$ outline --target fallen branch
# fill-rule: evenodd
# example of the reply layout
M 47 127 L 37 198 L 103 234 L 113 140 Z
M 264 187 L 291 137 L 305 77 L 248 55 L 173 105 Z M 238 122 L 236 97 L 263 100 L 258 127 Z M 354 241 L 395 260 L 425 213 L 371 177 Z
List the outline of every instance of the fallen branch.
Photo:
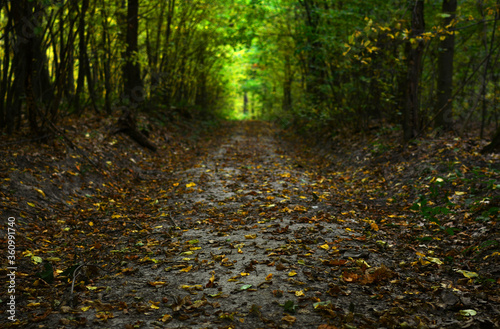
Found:
M 133 140 L 143 147 L 147 148 L 154 152 L 157 150 L 157 146 L 150 141 L 142 132 L 137 129 L 136 125 L 136 121 L 131 110 L 127 109 L 123 113 L 121 117 L 118 120 L 116 127 L 112 132 L 112 134 L 123 133 L 130 137 Z

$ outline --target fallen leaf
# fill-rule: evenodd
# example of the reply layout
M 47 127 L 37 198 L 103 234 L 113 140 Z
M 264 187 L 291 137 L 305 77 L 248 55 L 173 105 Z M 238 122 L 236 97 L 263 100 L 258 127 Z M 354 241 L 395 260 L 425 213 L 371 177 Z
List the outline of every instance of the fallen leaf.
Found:
M 180 270 L 180 272 L 188 272 L 192 269 L 192 265 L 190 265 Z
M 325 250 L 329 250 L 330 248 L 328 244 L 324 244 L 318 247 Z
M 163 315 L 163 317 L 159 319 L 159 321 L 164 322 L 170 321 L 172 318 L 172 316 L 168 314 L 164 314 L 166 315 Z
M 46 196 L 43 190 L 36 188 L 35 187 L 35 191 L 36 191 L 40 194 L 45 198 Z
M 472 278 L 476 278 L 480 276 L 475 272 L 468 271 L 464 270 L 457 270 L 455 271 L 464 275 L 464 277 L 471 279 Z
M 285 311 L 287 312 L 294 313 L 296 312 L 297 305 L 295 305 L 294 301 L 290 300 L 288 300 L 284 303 L 286 304 L 280 305 L 283 306 Z
M 460 310 L 459 313 L 464 316 L 473 316 L 477 315 L 477 311 L 476 311 L 472 309 L 467 309 L 465 310 Z
M 304 290 L 298 290 L 300 291 L 295 291 L 295 296 L 300 297 L 305 296 L 304 292 L 302 291 Z
M 282 317 L 282 320 L 286 322 L 291 325 L 296 322 L 296 317 L 289 315 L 285 315 L 287 316 Z

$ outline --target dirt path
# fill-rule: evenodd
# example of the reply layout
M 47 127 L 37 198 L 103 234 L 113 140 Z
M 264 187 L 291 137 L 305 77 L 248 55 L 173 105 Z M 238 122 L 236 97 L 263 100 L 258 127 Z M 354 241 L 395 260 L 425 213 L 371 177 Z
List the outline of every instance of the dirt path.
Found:
M 285 155 L 273 136 L 273 132 L 267 125 L 260 123 L 240 123 L 235 126 L 230 134 L 222 138 L 220 145 L 192 168 L 174 174 L 174 181 L 179 182 L 175 192 L 168 200 L 165 208 L 170 210 L 169 219 L 156 223 L 154 233 L 136 237 L 140 243 L 150 245 L 153 261 L 146 261 L 130 277 L 116 277 L 119 282 L 126 280 L 126 284 L 120 285 L 113 281 L 100 283 L 114 288 L 103 297 L 103 301 L 126 303 L 130 317 L 114 311 L 114 318 L 108 319 L 108 324 L 113 327 L 131 323 L 131 318 L 143 321 L 149 327 L 156 325 L 171 328 L 235 327 L 239 328 L 282 327 L 293 325 L 299 328 L 316 328 L 322 324 L 334 322 L 334 318 L 364 313 L 372 305 L 370 293 L 363 291 L 362 297 L 340 281 L 343 266 L 361 264 L 371 255 L 368 249 L 362 247 L 364 238 L 358 233 L 337 221 L 335 214 L 338 209 L 327 202 L 332 192 L 324 188 L 321 177 L 296 167 L 295 160 Z M 371 266 L 380 266 L 383 260 L 379 257 L 370 261 Z M 380 275 L 381 280 L 393 275 L 382 268 Z M 171 230 L 172 220 L 180 226 L 181 230 Z M 378 307 L 387 308 L 386 302 L 380 300 Z M 134 315 L 136 311 L 144 314 Z
M 181 327 L 196 328 L 229 326 L 250 328 L 286 326 L 294 323 L 299 327 L 316 327 L 326 322 L 320 313 L 315 312 L 312 303 L 327 299 L 323 296 L 329 287 L 330 270 L 318 272 L 314 266 L 341 256 L 339 241 L 354 236 L 334 221 L 333 215 L 325 211 L 327 207 L 319 201 L 330 193 L 318 189 L 311 183 L 312 173 L 296 169 L 293 161 L 282 153 L 269 128 L 264 124 L 238 124 L 231 134 L 220 141 L 220 146 L 193 168 L 175 174 L 179 187 L 174 196 L 168 201 L 169 209 L 174 209 L 170 216 L 183 230 L 173 231 L 157 241 L 162 246 L 160 254 L 154 257 L 162 265 L 143 266 L 123 288 L 113 290 L 106 298 L 127 302 L 131 306 L 137 298 L 146 301 L 160 302 L 160 309 L 147 317 L 160 326 L 162 317 L 170 322 L 165 327 L 174 328 Z M 173 222 L 168 220 L 157 224 L 155 231 L 160 236 Z M 126 317 L 120 316 L 109 320 L 110 324 L 130 322 Z M 156 288 L 148 287 L 148 282 L 167 282 Z
M 369 177 L 367 192 L 355 184 L 345 191 L 351 173 L 321 175 L 301 164 L 295 150 L 283 146 L 274 136 L 274 131 L 266 123 L 243 122 L 229 124 L 222 129 L 217 143 L 183 170 L 168 173 L 156 167 L 141 173 L 155 175 L 146 182 L 138 182 L 133 196 L 124 192 L 130 211 L 128 215 L 106 212 L 106 217 L 92 226 L 102 225 L 93 234 L 86 233 L 89 223 L 75 223 L 87 229 L 76 230 L 71 237 L 81 239 L 75 246 L 86 245 L 90 256 L 94 252 L 106 274 L 91 266 L 85 266 L 88 280 L 76 284 L 72 296 L 68 291 L 55 311 L 40 316 L 37 321 L 52 328 L 84 325 L 107 328 L 371 328 L 494 328 L 494 322 L 488 317 L 496 312 L 496 294 L 488 297 L 482 287 L 473 288 L 450 266 L 445 266 L 435 255 L 433 250 L 441 252 L 437 246 L 407 242 L 411 233 L 404 224 L 393 225 L 379 218 L 403 217 L 386 206 L 387 192 L 384 177 Z M 110 242 L 108 246 L 101 242 L 80 242 L 97 236 Z M 63 281 L 57 289 L 70 289 Z M 39 324 L 30 321 L 28 327 L 38 328 Z M 472 309 L 478 316 L 467 314 Z

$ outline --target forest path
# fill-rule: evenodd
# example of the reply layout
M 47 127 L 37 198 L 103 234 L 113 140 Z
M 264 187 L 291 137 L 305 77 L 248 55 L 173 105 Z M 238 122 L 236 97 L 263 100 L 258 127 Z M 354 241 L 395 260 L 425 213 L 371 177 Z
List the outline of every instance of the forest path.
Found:
M 43 220 L 19 221 L 28 240 L 18 242 L 26 245 L 19 265 L 27 274 L 20 277 L 19 285 L 27 292 L 19 300 L 23 328 L 37 328 L 41 325 L 69 328 L 86 324 L 93 327 L 158 328 L 379 328 L 383 327 L 428 328 L 495 328 L 499 291 L 494 280 L 497 267 L 494 250 L 485 247 L 480 259 L 472 255 L 466 266 L 459 251 L 471 239 L 465 234 L 448 237 L 444 231 L 436 233 L 435 226 L 411 212 L 410 205 L 399 197 L 411 188 L 407 174 L 425 162 L 409 162 L 390 153 L 373 162 L 364 148 L 355 149 L 350 157 L 338 157 L 339 163 L 324 166 L 310 155 L 314 152 L 298 143 L 289 143 L 277 138 L 276 131 L 268 122 L 226 122 L 210 134 L 202 136 L 197 145 L 179 142 L 162 145 L 157 154 L 147 153 L 119 141 L 107 144 L 106 159 L 110 179 L 98 181 L 97 173 L 75 175 L 69 167 L 54 179 L 44 182 L 43 189 L 50 192 L 61 181 L 86 188 L 52 209 L 56 215 Z M 470 232 L 488 242 L 498 236 L 494 228 L 485 229 L 484 224 L 469 223 Z M 39 255 L 54 265 L 41 273 L 39 263 L 34 264 L 34 255 Z M 52 196 L 47 193 L 47 198 L 30 199 L 42 207 Z M 63 275 L 77 269 L 75 284 Z M 471 279 L 478 273 L 489 279 L 481 284 Z M 439 219 L 452 223 L 455 217 L 444 214 Z M 28 171 L 23 171 L 17 180 L 27 181 Z M 74 157 L 62 154 L 63 163 Z M 359 160 L 363 155 L 368 159 L 361 165 Z M 458 203 L 463 193 L 452 198 Z
M 175 189 L 162 209 L 160 216 L 169 217 L 155 223 L 153 232 L 135 236 L 134 240 L 151 246 L 153 263 L 147 260 L 127 280 L 127 285 L 114 288 L 106 298 L 131 305 L 137 300 L 142 300 L 148 314 L 147 318 L 158 325 L 165 321 L 168 328 L 236 327 L 241 328 L 280 327 L 294 324 L 301 328 L 316 328 L 340 312 L 343 316 L 356 306 L 358 310 L 373 306 L 369 296 L 355 293 L 339 282 L 344 265 L 369 258 L 371 252 L 362 242 L 366 239 L 356 230 L 357 220 L 338 221 L 336 215 L 341 209 L 327 202 L 335 192 L 327 188 L 326 179 L 297 166 L 294 156 L 286 154 L 274 137 L 274 130 L 265 122 L 238 122 L 225 127 L 226 133 L 221 136 L 215 147 L 190 168 L 174 173 Z M 131 322 L 120 316 L 108 320 L 114 326 Z M 371 261 L 371 266 L 380 266 L 383 259 L 379 257 Z M 151 303 L 160 302 L 157 309 L 151 309 Z M 180 227 L 172 231 L 172 222 Z M 379 277 L 390 276 L 388 270 Z
M 328 282 L 307 287 L 305 292 L 303 285 L 308 277 L 315 282 L 317 274 L 324 277 L 327 273 L 317 273 L 312 264 L 320 261 L 318 257 L 328 259 L 339 256 L 339 246 L 334 241 L 350 237 L 343 228 L 334 222 L 330 213 L 325 212 L 325 206 L 318 202 L 319 198 L 330 193 L 316 188 L 313 182 L 314 174 L 297 168 L 293 159 L 283 153 L 273 135 L 270 125 L 259 122 L 240 122 L 231 127 L 218 143 L 219 147 L 211 151 L 193 167 L 174 174 L 174 180 L 180 183 L 174 194 L 168 201 L 169 215 L 183 230 L 173 232 L 159 244 L 164 246 L 164 255 L 158 257 L 165 266 L 144 267 L 140 271 L 144 287 L 155 278 L 168 284 L 159 288 L 142 289 L 138 293 L 146 300 L 158 300 L 158 296 L 166 297 L 178 310 L 169 326 L 204 327 L 234 322 L 239 327 L 254 328 L 272 324 L 276 326 L 294 321 L 283 312 L 286 301 L 294 301 L 288 306 L 293 314 L 300 301 L 312 300 L 328 289 Z M 315 314 L 312 309 L 302 309 L 297 321 L 300 327 L 317 326 L 324 322 L 319 314 Z M 123 291 L 115 291 L 116 296 L 138 296 L 130 285 Z M 157 223 L 155 233 L 163 232 L 173 223 L 169 220 Z M 185 300 L 188 295 L 192 301 Z

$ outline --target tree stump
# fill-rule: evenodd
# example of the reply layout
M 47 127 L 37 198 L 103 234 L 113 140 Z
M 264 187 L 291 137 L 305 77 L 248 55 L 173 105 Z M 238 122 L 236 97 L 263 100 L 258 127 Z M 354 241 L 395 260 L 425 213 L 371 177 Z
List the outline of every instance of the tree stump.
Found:
M 138 130 L 136 124 L 136 120 L 131 110 L 127 109 L 123 113 L 117 122 L 116 127 L 113 131 L 113 134 L 123 133 L 130 137 L 134 141 L 138 143 L 141 146 L 151 150 L 151 151 L 156 152 L 157 146 L 148 139 L 142 132 Z

